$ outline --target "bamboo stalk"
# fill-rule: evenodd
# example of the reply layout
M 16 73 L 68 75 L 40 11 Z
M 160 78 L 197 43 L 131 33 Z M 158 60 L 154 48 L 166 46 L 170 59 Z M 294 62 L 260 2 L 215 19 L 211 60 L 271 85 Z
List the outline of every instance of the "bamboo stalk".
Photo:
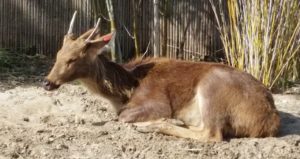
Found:
M 160 46 L 159 41 L 160 30 L 159 21 L 159 0 L 153 0 L 154 14 L 154 24 L 153 29 L 154 27 L 153 38 L 153 47 L 154 57 L 159 57 L 159 47 L 160 49 L 159 44 Z
M 242 69 L 250 73 L 270 88 L 281 85 L 280 84 L 281 79 L 287 80 L 296 79 L 297 72 L 294 66 L 300 57 L 299 53 L 300 23 L 298 20 L 300 15 L 300 2 L 291 0 L 270 0 L 266 1 L 254 0 L 255 1 L 242 0 L 238 1 L 234 0 L 223 1 L 219 0 L 218 4 L 210 0 L 212 7 L 221 36 L 221 40 L 223 44 L 227 60 L 229 65 Z M 227 8 L 223 8 L 223 3 L 226 3 Z
M 112 0 L 107 0 L 105 1 L 106 3 L 107 9 L 110 21 L 110 28 L 111 32 L 115 32 L 116 28 L 115 22 L 113 9 Z M 111 52 L 111 57 L 112 61 L 116 61 L 118 62 L 119 60 L 117 61 L 117 59 L 115 49 L 115 43 L 113 42 L 111 46 L 112 47 Z
M 134 0 L 133 3 L 133 31 L 134 43 L 135 53 L 135 57 L 139 57 L 140 56 L 140 52 L 138 40 L 138 33 L 137 22 L 137 18 L 136 14 L 137 10 L 137 7 L 135 7 L 139 4 L 135 4 Z

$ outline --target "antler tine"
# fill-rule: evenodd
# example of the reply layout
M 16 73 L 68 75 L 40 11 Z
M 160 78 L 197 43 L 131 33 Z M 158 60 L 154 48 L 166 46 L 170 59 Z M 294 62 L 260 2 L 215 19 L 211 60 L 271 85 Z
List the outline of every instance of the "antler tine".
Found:
M 100 25 L 101 19 L 102 18 L 98 18 L 98 20 L 96 24 L 94 29 L 87 39 L 84 41 L 89 42 L 90 42 L 92 37 L 93 37 L 96 32 L 98 29 Z
M 75 11 L 71 20 L 68 32 L 67 34 L 72 34 L 73 33 L 74 23 L 76 18 L 77 12 L 78 11 Z

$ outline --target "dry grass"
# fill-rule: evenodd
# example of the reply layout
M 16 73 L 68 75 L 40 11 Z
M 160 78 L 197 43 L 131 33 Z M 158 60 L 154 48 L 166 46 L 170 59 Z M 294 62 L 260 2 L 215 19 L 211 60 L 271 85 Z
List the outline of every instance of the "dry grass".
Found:
M 218 0 L 214 1 L 210 0 L 213 8 L 223 44 L 225 50 L 228 63 L 232 66 L 244 70 L 253 75 L 258 79 L 271 88 L 275 86 L 282 86 L 285 82 L 299 78 L 299 71 L 297 67 L 299 67 L 299 51 L 300 47 L 299 43 L 300 31 L 300 25 L 299 16 L 300 10 L 299 1 L 291 0 L 265 0 L 267 1 L 255 0 L 251 1 L 245 0 L 226 0 L 228 1 Z

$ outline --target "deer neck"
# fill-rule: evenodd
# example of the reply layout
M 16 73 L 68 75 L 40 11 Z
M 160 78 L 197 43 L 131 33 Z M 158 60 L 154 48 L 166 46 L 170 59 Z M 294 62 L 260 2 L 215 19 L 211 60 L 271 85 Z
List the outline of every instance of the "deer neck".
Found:
M 117 110 L 119 110 L 121 106 L 119 105 L 124 105 L 128 100 L 131 96 L 134 90 L 138 85 L 138 80 L 133 77 L 131 73 L 127 71 L 120 65 L 108 60 L 105 56 L 101 55 L 100 54 L 90 66 L 90 71 L 88 78 L 81 79 L 82 83 L 88 87 L 91 91 L 104 97 L 110 101 L 114 105 Z

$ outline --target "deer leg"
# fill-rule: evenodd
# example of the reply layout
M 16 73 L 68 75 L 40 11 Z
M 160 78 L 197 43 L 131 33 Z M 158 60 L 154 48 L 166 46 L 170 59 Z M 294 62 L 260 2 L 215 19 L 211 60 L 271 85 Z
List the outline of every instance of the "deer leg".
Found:
M 160 119 L 152 121 L 142 122 L 137 122 L 132 125 L 134 125 L 141 128 L 143 127 L 147 127 L 152 128 L 150 127 L 156 123 L 159 123 L 157 124 L 165 122 L 178 126 L 185 126 L 184 122 L 180 120 L 176 119 L 162 118 L 160 118 Z
M 137 126 L 136 129 L 137 131 L 145 133 L 152 132 L 156 132 L 168 135 L 180 137 L 185 138 L 189 138 L 198 140 L 204 142 L 215 142 L 222 141 L 223 139 L 222 134 L 220 129 L 207 129 L 209 128 L 200 129 L 196 127 L 190 127 L 184 128 L 186 127 L 181 127 L 180 122 L 172 120 L 167 119 L 159 119 L 159 120 L 144 122 L 135 123 L 133 124 Z
M 119 115 L 119 121 L 130 123 L 140 122 L 147 121 L 156 120 L 162 118 L 170 118 L 172 113 L 169 105 L 161 103 L 155 103 L 151 102 L 153 103 L 143 103 L 143 105 L 136 106 L 132 107 L 133 106 L 125 106 L 123 110 L 122 109 Z

